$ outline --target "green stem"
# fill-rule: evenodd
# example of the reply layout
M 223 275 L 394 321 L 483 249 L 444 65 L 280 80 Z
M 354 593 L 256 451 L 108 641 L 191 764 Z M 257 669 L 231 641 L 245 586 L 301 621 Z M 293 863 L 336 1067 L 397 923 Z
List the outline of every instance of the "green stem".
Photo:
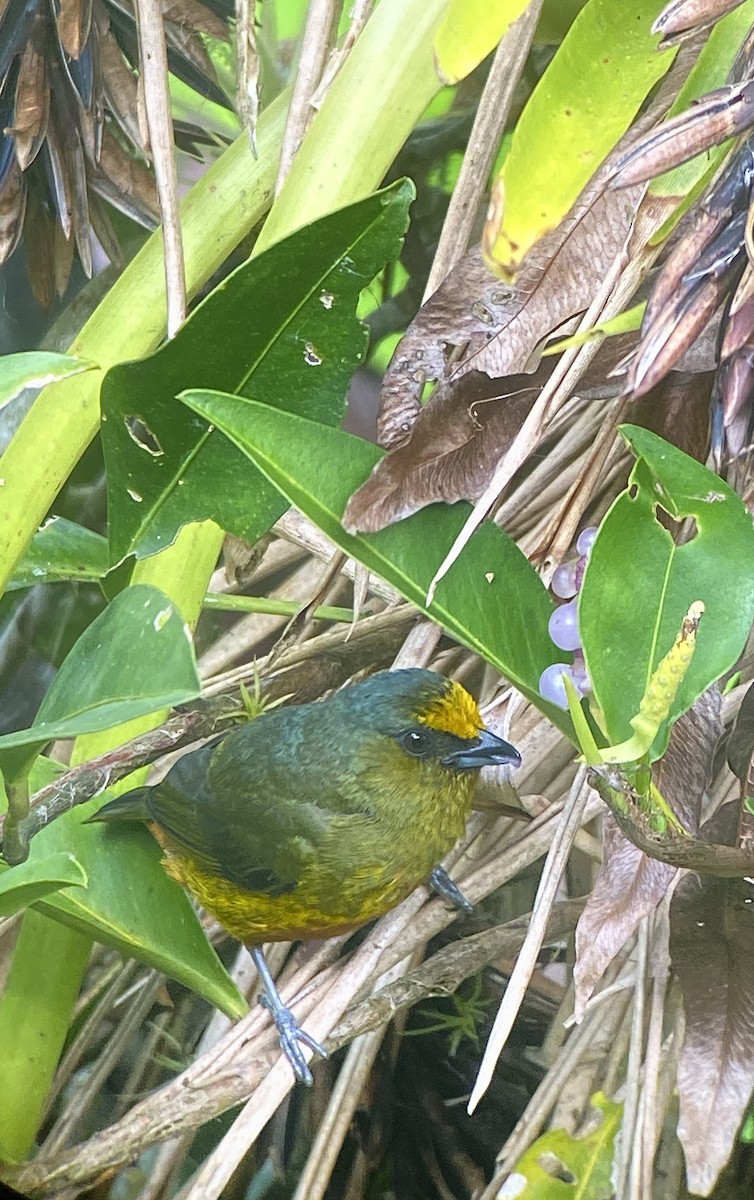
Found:
M 7 981 L 0 1003 L 0 1158 L 10 1161 L 23 1161 L 32 1150 L 42 1114 L 44 1102 L 65 1042 L 72 1012 L 91 951 L 90 939 L 30 909 L 24 916 Z
M 251 613 L 259 613 L 294 617 L 301 609 L 300 602 L 270 599 L 263 597 L 255 597 L 208 593 L 203 599 L 203 608 L 212 610 Z M 352 609 L 322 605 L 316 608 L 311 615 L 313 619 L 351 623 L 355 617 Z

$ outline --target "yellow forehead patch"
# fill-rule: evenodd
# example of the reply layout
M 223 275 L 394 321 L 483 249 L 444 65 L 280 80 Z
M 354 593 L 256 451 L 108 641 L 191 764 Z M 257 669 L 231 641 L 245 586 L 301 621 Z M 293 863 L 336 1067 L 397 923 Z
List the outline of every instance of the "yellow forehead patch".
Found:
M 449 685 L 443 695 L 417 714 L 418 720 L 433 729 L 452 734 L 458 737 L 470 739 L 475 738 L 483 727 L 483 723 L 476 702 L 461 684 L 455 681 L 449 681 Z

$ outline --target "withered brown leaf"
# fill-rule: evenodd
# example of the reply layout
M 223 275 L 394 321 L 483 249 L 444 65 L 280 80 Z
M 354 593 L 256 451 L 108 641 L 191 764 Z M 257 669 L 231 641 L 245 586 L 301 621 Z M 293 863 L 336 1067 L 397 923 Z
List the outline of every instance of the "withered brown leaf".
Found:
M 627 839 L 612 816 L 607 815 L 603 825 L 603 860 L 596 882 L 577 925 L 574 976 L 576 1017 L 580 1019 L 597 983 L 612 959 L 635 930 L 642 918 L 652 911 L 662 899 L 676 873 L 675 867 L 651 858 Z M 722 728 L 720 714 L 721 706 L 719 688 L 708 689 L 673 728 L 667 750 L 653 772 L 653 781 L 687 828 L 697 832 L 702 798 L 709 779 L 713 753 Z
M 737 1131 L 754 1087 L 754 956 L 751 949 L 754 936 L 754 889 L 748 879 L 720 879 L 689 872 L 681 881 L 671 903 L 671 958 L 682 989 L 685 1013 L 685 1033 L 677 1077 L 680 1102 L 678 1133 L 685 1152 L 688 1187 L 693 1194 L 709 1196 L 734 1147 Z M 737 804 L 728 804 L 704 829 L 712 840 L 730 843 L 736 834 Z
M 352 532 L 373 532 L 435 501 L 453 502 L 480 494 L 495 463 L 512 441 L 541 388 L 543 382 L 536 376 L 516 375 L 500 380 L 475 371 L 462 376 L 454 387 L 444 382 L 438 385 L 431 402 L 419 413 L 410 440 L 380 461 L 368 479 L 351 497 L 343 517 L 344 528 Z
M 479 246 L 469 251 L 417 315 L 396 350 L 384 378 L 378 430 L 380 444 L 391 450 L 405 442 L 419 413 L 422 388 L 426 380 L 456 379 L 470 371 L 483 372 L 494 378 L 525 372 L 534 351 L 545 336 L 584 308 L 624 242 L 640 193 L 638 189 L 606 193 L 607 171 L 599 171 L 560 226 L 541 240 L 527 257 L 515 286 L 505 286 L 485 267 Z

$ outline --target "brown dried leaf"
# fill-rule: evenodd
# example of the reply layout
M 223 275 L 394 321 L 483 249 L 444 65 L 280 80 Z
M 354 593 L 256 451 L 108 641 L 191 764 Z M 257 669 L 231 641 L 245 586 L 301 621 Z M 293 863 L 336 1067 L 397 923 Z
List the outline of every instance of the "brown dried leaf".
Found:
M 635 931 L 642 918 L 654 910 L 666 893 L 677 869 L 648 856 L 626 838 L 611 815 L 603 817 L 603 861 L 596 881 L 578 924 L 576 934 L 576 961 L 573 974 L 575 991 L 574 1010 L 575 1020 L 582 1021 L 587 1003 L 608 965 Z
M 21 59 L 16 86 L 13 125 L 12 131 L 16 156 L 22 170 L 26 170 L 36 156 L 43 142 L 47 126 L 49 110 L 49 89 L 47 85 L 44 55 L 38 51 L 33 37 L 27 44 Z
M 473 370 L 498 378 L 525 371 L 533 352 L 545 335 L 582 310 L 624 242 L 640 191 L 604 192 L 608 172 L 604 169 L 594 178 L 564 222 L 536 245 L 528 256 L 514 287 L 504 286 L 484 265 L 479 247 L 473 249 L 458 264 L 412 322 L 397 349 L 384 377 L 378 429 L 380 444 L 391 450 L 405 442 L 419 413 L 422 387 L 426 380 L 455 379 Z M 453 357 L 462 361 L 447 367 Z
M 452 503 L 460 499 L 475 499 L 483 489 L 494 465 L 515 436 L 541 389 L 542 381 L 535 376 L 510 376 L 502 381 L 477 372 L 469 372 L 454 385 L 444 382 L 439 384 L 429 402 L 421 411 L 413 427 L 410 440 L 380 461 L 369 478 L 350 499 L 343 518 L 344 527 L 351 532 L 374 532 L 436 501 Z
M 62 48 L 71 58 L 78 60 L 88 38 L 91 21 L 92 9 L 91 0 L 61 0 L 56 20 L 58 34 Z
M 159 222 L 159 207 L 154 179 L 144 166 L 129 155 L 106 129 L 103 136 L 100 159 L 95 168 L 90 170 L 90 184 L 103 198 L 125 214 L 148 228 L 155 228 Z
M 627 380 L 627 389 L 640 396 L 658 383 L 675 365 L 694 342 L 738 280 L 745 264 L 744 235 L 746 212 L 738 212 L 730 221 L 718 215 L 718 230 L 702 249 L 701 240 L 709 231 L 707 219 L 691 232 L 690 241 L 697 254 L 693 262 L 688 261 L 691 252 L 682 241 L 662 271 L 656 287 L 657 298 L 652 297 L 642 325 L 642 338 L 632 361 Z
M 754 889 L 747 879 L 721 879 L 689 873 L 681 880 L 671 903 L 671 958 L 684 996 L 685 1032 L 677 1076 L 680 1104 L 678 1134 L 684 1148 L 689 1192 L 709 1196 L 735 1145 L 736 1134 L 754 1087 L 754 956 L 751 951 L 754 934 Z M 712 840 L 730 842 L 736 832 L 737 804 L 728 804 L 705 829 Z
M 653 910 L 662 899 L 675 875 L 676 868 L 648 856 L 626 838 L 611 815 L 605 815 L 603 827 L 603 861 L 593 889 L 577 925 L 574 975 L 576 1020 L 581 1020 L 587 1003 L 606 968 L 637 927 L 641 919 Z M 654 770 L 653 781 L 689 830 L 697 832 L 703 794 L 709 780 L 713 753 L 722 728 L 720 694 L 718 688 L 712 688 L 702 695 L 690 711 L 675 724 L 665 754 Z
M 642 183 L 689 160 L 704 151 L 722 143 L 751 127 L 754 122 L 754 81 L 729 85 L 709 93 L 690 109 L 667 121 L 636 142 L 616 163 L 612 187 L 621 188 Z
M 0 181 L 0 264 L 6 261 L 13 252 L 20 238 L 23 225 L 27 191 L 23 173 L 15 157 L 11 155 L 11 159 Z
M 751 760 L 754 755 L 754 683 L 748 689 L 744 697 L 733 725 L 727 744 L 727 762 L 734 775 L 743 782 L 747 777 Z
M 109 22 L 105 13 L 98 8 L 95 11 L 98 40 L 98 49 L 105 99 L 117 122 L 136 148 L 143 153 L 144 149 L 136 116 L 137 92 L 137 82 L 127 63 L 119 44 L 110 30 Z
M 54 223 L 51 213 L 42 201 L 36 188 L 30 187 L 25 224 L 26 234 L 25 250 L 30 283 L 34 297 L 42 309 L 47 310 L 52 303 L 55 295 L 54 262 Z
M 723 360 L 731 356 L 752 340 L 754 333 L 754 271 L 748 263 L 744 274 L 733 297 L 726 323 L 725 333 L 720 353 Z
M 714 358 L 712 354 L 694 370 L 693 362 L 696 356 L 688 353 L 679 365 L 691 364 L 689 371 L 674 370 L 657 388 L 639 399 L 625 419 L 649 429 L 700 462 L 706 462 L 710 439 L 709 417 L 713 380 Z M 702 350 L 699 338 L 694 349 Z
M 741 5 L 745 0 L 671 0 L 652 25 L 652 32 L 664 34 L 664 44 L 669 44 L 670 39 L 713 24 L 723 16 Z
M 173 23 L 183 30 L 190 30 L 196 33 L 203 33 L 223 41 L 229 41 L 229 33 L 227 23 L 207 6 L 196 0 L 163 0 L 161 7 L 165 21 Z

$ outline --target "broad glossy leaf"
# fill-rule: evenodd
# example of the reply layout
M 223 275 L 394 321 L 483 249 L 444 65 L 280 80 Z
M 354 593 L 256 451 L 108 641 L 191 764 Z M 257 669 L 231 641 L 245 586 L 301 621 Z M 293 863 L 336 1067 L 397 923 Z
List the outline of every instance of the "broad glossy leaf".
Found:
M 85 887 L 88 881 L 87 873 L 72 853 L 64 852 L 47 855 L 40 861 L 33 858 L 11 869 L 0 862 L 0 918 L 7 917 L 63 888 L 72 886 Z
M 33 351 L 0 356 L 0 409 L 27 388 L 40 388 L 52 382 L 93 369 L 93 365 L 77 358 L 57 353 L 44 351 Z
M 136 585 L 121 592 L 83 633 L 63 663 L 31 728 L 0 737 L 0 752 L 23 746 L 42 746 L 53 739 L 101 730 L 196 697 L 201 689 L 189 632 L 174 605 L 160 590 L 148 585 Z
M 183 523 L 209 518 L 254 543 L 284 510 L 279 494 L 238 449 L 174 399 L 186 387 L 206 387 L 255 396 L 269 403 L 335 426 L 343 419 L 347 386 L 366 349 L 367 331 L 354 315 L 359 293 L 399 251 L 414 188 L 406 180 L 302 229 L 237 269 L 199 306 L 174 339 L 149 358 L 112 368 L 103 382 L 103 434 L 107 470 L 112 554 L 115 561 L 130 553 L 151 555 L 172 542 Z
M 514 130 L 511 147 L 495 187 L 496 201 L 483 239 L 490 265 L 505 277 L 515 276 L 527 252 L 543 235 L 559 224 L 596 170 L 629 127 L 650 90 L 662 78 L 673 62 L 675 50 L 657 51 L 659 37 L 649 30 L 663 6 L 662 0 L 637 0 L 629 4 L 606 0 L 590 0 L 580 12 L 532 94 Z
M 346 553 L 395 586 L 408 599 L 459 640 L 493 663 L 562 728 L 570 731 L 569 716 L 542 701 L 537 691 L 540 674 L 558 655 L 546 632 L 552 603 L 542 582 L 514 542 L 491 522 L 485 522 L 437 590 L 433 604 L 425 605 L 426 590 L 434 573 L 469 512 L 468 505 L 432 506 L 393 527 L 368 535 L 349 535 L 340 520 L 351 492 L 365 479 L 381 455 L 371 443 L 248 399 L 209 392 L 190 391 L 180 398 L 235 441 L 294 506 L 307 515 Z
M 630 719 L 636 715 L 654 669 L 672 647 L 688 608 L 699 599 L 705 604 L 693 658 L 649 755 L 657 759 L 667 746 L 670 726 L 706 688 L 734 664 L 744 645 L 754 617 L 754 532 L 750 517 L 738 496 L 712 472 L 646 429 L 628 425 L 621 432 L 637 457 L 627 489 L 618 497 L 606 515 L 591 554 L 580 596 L 579 620 L 583 646 L 596 704 L 602 711 L 609 741 L 617 744 L 631 736 Z M 670 532 L 658 519 L 658 512 L 668 514 L 674 523 L 693 517 L 696 536 L 678 546 Z
M 38 583 L 72 580 L 97 582 L 107 573 L 109 566 L 109 556 L 107 539 L 93 531 L 61 517 L 55 517 L 44 525 L 32 539 L 9 584 L 9 590 L 32 586 Z
M 467 76 L 485 57 L 493 51 L 512 23 L 520 17 L 528 5 L 528 0 L 451 0 L 436 37 L 434 49 L 437 68 L 442 79 L 448 84 L 456 83 Z
M 109 796 L 105 793 L 54 820 L 32 840 L 29 860 L 18 867 L 4 868 L 0 885 L 26 871 L 44 876 L 54 871 L 61 858 L 74 859 L 85 876 L 86 885 L 36 899 L 35 907 L 50 917 L 156 969 L 196 991 L 231 1017 L 240 1017 L 247 1007 L 208 941 L 192 905 L 183 889 L 167 876 L 161 864 L 161 848 L 142 825 L 82 824 Z M 48 758 L 37 758 L 29 779 L 34 792 L 54 781 L 61 768 Z

